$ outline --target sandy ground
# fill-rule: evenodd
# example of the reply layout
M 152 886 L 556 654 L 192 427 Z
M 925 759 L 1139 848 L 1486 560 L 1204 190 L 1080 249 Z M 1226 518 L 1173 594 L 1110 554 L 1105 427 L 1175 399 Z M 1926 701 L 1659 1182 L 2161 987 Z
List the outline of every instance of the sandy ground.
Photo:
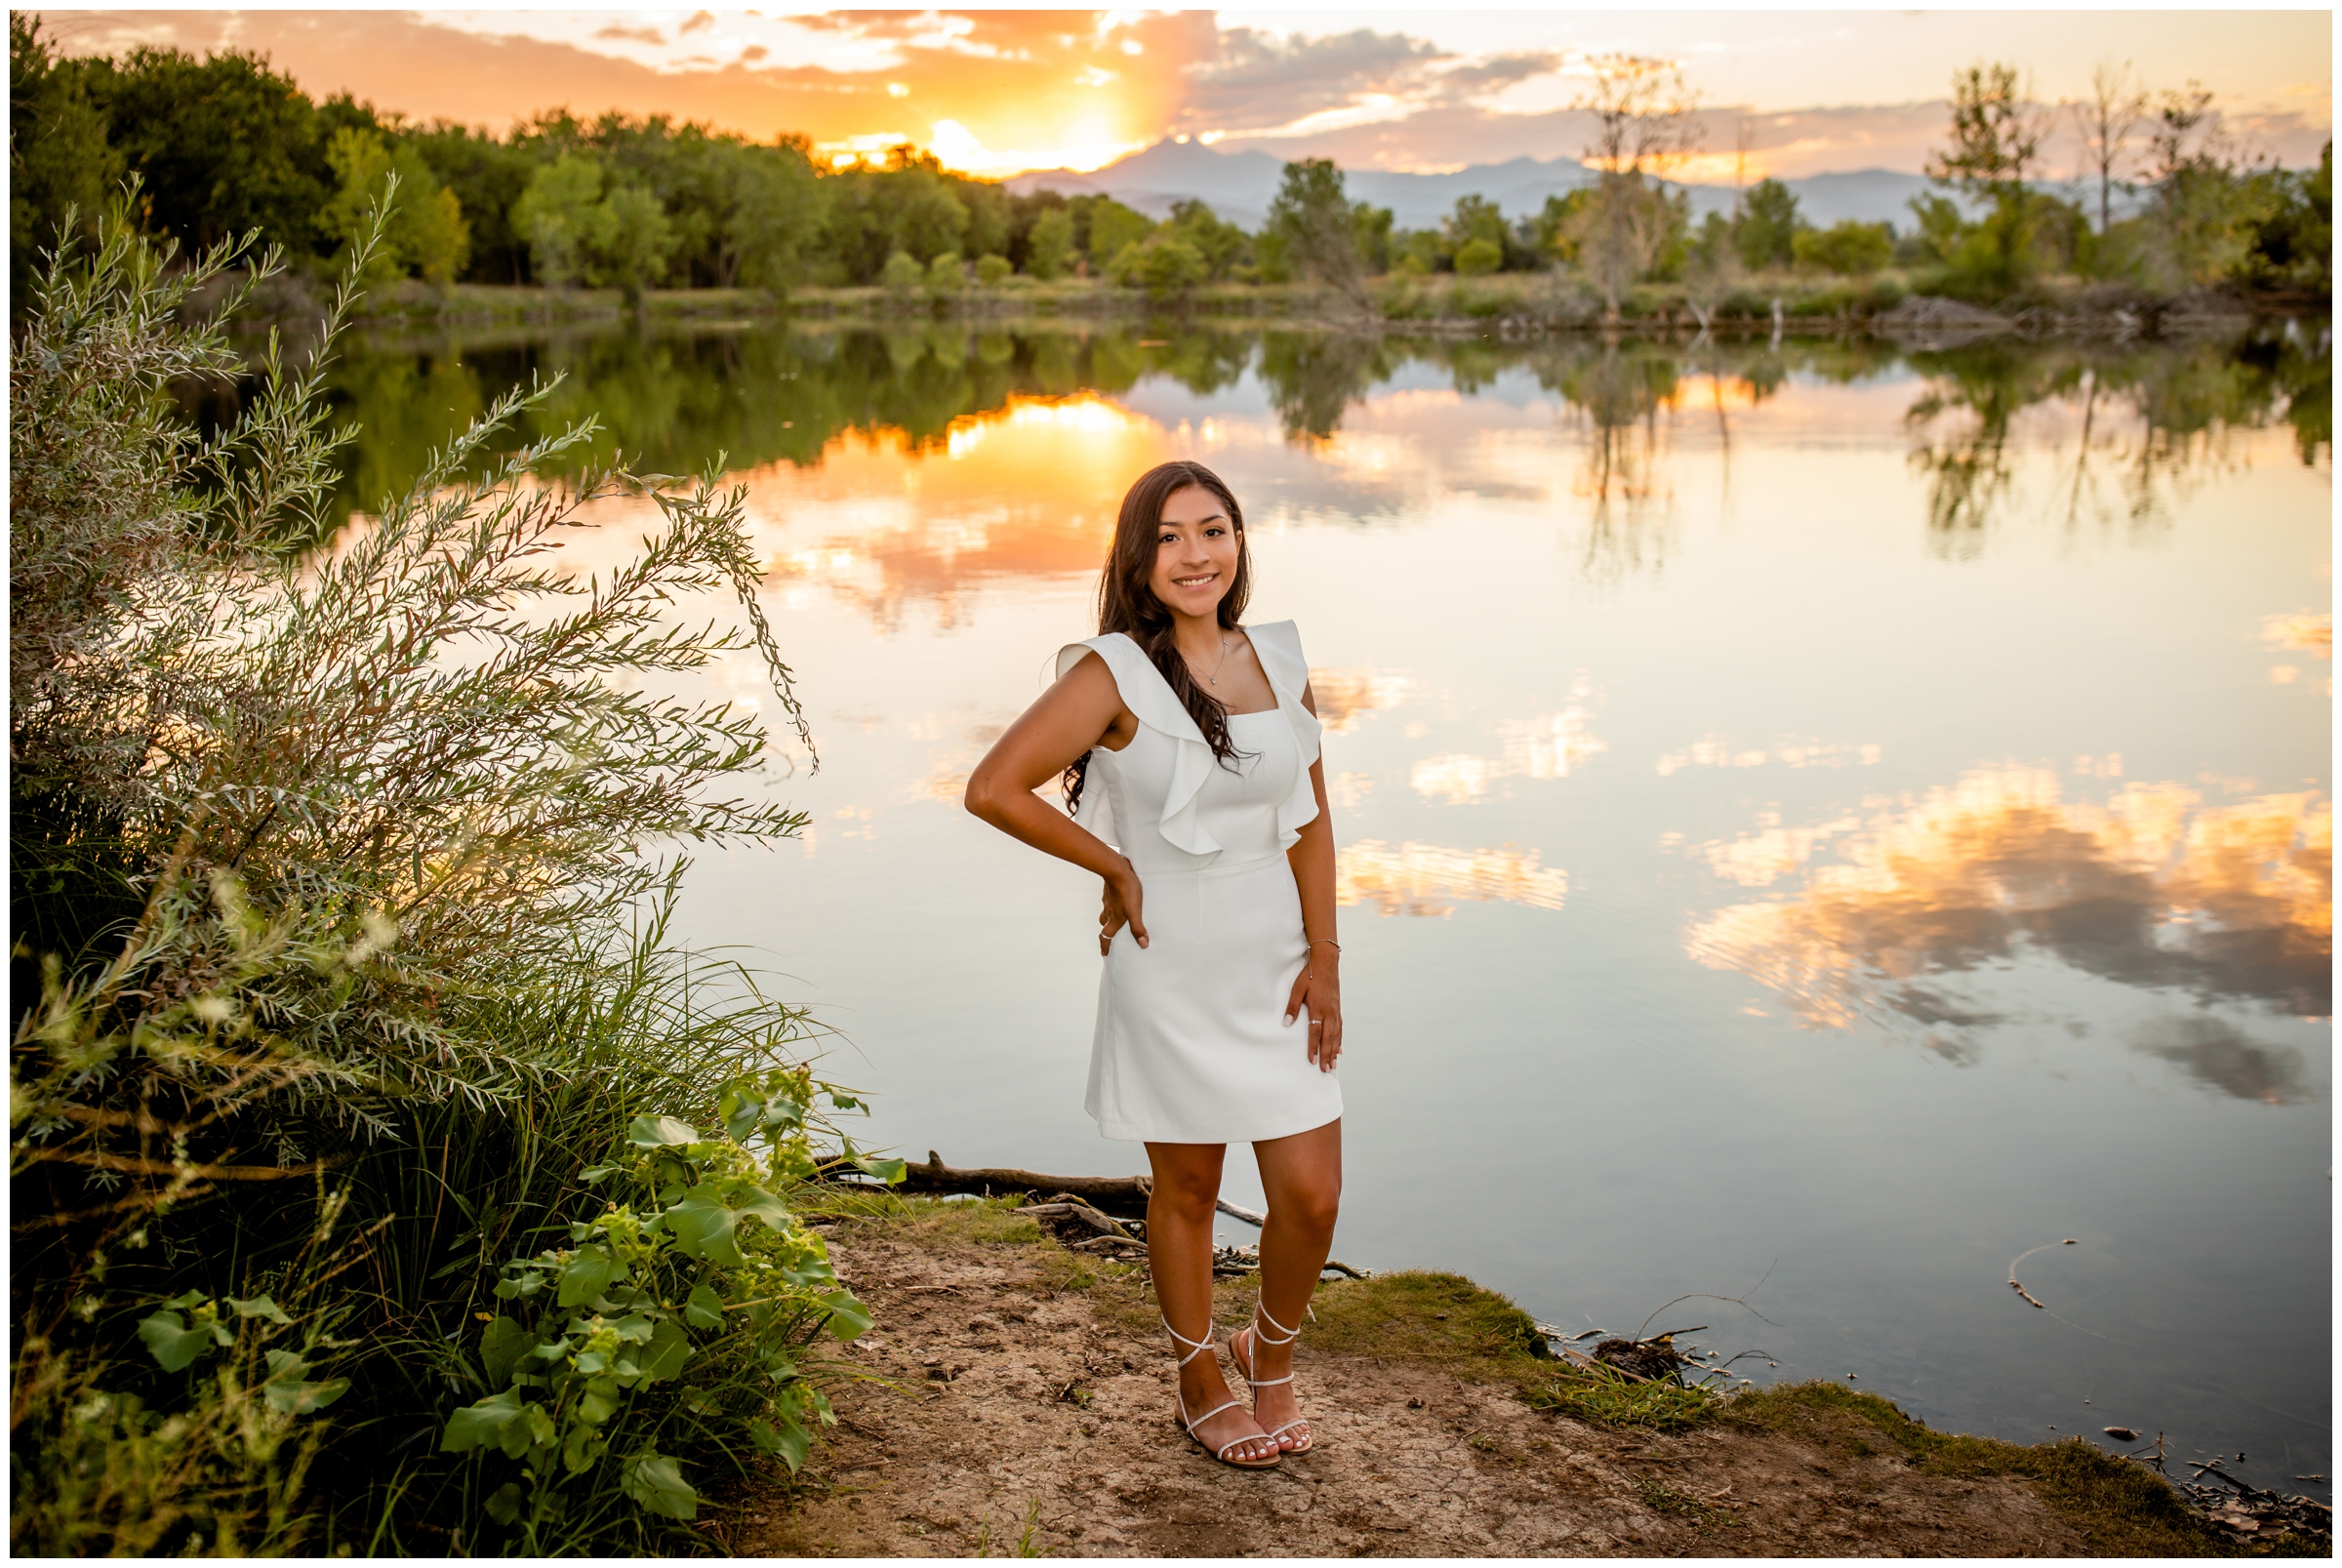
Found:
M 841 1271 L 876 1312 L 878 1327 L 851 1354 L 874 1379 L 835 1391 L 839 1423 L 796 1481 L 750 1486 L 724 1544 L 741 1555 L 2078 1555 L 2082 1542 L 2018 1481 L 1958 1481 L 1916 1473 L 1897 1456 L 1714 1427 L 1676 1437 L 1590 1425 L 1526 1408 L 1505 1387 L 1468 1384 L 1425 1365 L 1310 1354 L 1306 1333 L 1297 1364 L 1317 1448 L 1266 1473 L 1240 1472 L 1210 1460 L 1172 1425 L 1173 1369 L 1160 1335 L 1147 1336 L 1082 1292 L 1053 1288 L 1065 1271 L 1034 1245 L 917 1242 L 868 1231 L 832 1245 Z

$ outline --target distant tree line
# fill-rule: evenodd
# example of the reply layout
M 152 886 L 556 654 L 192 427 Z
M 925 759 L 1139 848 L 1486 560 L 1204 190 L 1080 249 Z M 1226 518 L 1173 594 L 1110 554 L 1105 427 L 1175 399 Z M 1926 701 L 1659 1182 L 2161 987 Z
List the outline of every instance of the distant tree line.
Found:
M 2219 132 L 2201 88 L 2151 96 L 2122 70 L 2101 69 L 2092 102 L 2068 106 L 2095 179 L 2081 201 L 2042 188 L 2042 147 L 2058 113 L 2032 102 L 2008 64 L 1958 71 L 1949 136 L 1927 170 L 1940 190 L 1913 202 L 1911 222 L 1808 223 L 1790 189 L 1768 178 L 1695 225 L 1687 193 L 1662 177 L 1700 136 L 1694 101 L 1672 67 L 1623 55 L 1599 60 L 1584 101 L 1598 129 L 1586 157 L 1594 181 L 1514 218 L 1481 195 L 1466 195 L 1435 227 L 1401 229 L 1389 210 L 1348 200 L 1341 170 L 1321 159 L 1290 163 L 1267 221 L 1253 233 L 1188 200 L 1159 221 L 1106 195 L 1021 194 L 953 173 L 911 145 L 842 168 L 825 165 L 801 136 L 764 141 L 661 116 L 537 114 L 502 137 L 444 122 L 417 125 L 342 95 L 316 103 L 258 55 L 138 48 L 120 60 L 59 56 L 31 19 L 11 15 L 11 269 L 20 298 L 33 250 L 54 241 L 70 208 L 86 226 L 128 174 L 139 176 L 141 222 L 193 248 L 255 228 L 297 261 L 323 267 L 342 260 L 389 175 L 398 177 L 396 214 L 376 273 L 434 282 L 698 288 L 879 285 L 904 296 L 1088 275 L 1168 298 L 1210 283 L 1314 279 L 1368 303 L 1365 280 L 1381 276 L 1572 270 L 1611 302 L 1637 282 L 1680 283 L 1695 303 L 1770 271 L 1860 276 L 1891 265 L 1931 272 L 1949 292 L 2003 296 L 2048 274 L 2111 279 L 2163 291 L 2222 283 L 2324 290 L 2330 277 L 2330 145 L 2309 174 L 2250 161 Z

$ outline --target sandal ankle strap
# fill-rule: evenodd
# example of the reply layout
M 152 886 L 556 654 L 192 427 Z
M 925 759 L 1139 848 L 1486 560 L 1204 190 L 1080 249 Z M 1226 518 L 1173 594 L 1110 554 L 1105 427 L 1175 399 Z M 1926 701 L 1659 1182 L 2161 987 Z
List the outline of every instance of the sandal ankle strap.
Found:
M 1165 1330 L 1181 1345 L 1191 1347 L 1188 1354 L 1180 1358 L 1177 1365 L 1182 1368 L 1210 1348 L 1213 1343 L 1214 1328 L 1207 1319 L 1207 1333 L 1202 1341 L 1190 1340 L 1171 1325 L 1166 1314 L 1162 1319 Z
M 1293 1343 L 1298 1337 L 1299 1327 L 1287 1328 L 1268 1313 L 1263 1306 L 1256 1299 L 1253 1331 L 1256 1341 L 1262 1344 L 1279 1347 Z M 1261 1318 L 1284 1335 L 1284 1339 L 1270 1339 L 1262 1331 L 1259 1325 Z

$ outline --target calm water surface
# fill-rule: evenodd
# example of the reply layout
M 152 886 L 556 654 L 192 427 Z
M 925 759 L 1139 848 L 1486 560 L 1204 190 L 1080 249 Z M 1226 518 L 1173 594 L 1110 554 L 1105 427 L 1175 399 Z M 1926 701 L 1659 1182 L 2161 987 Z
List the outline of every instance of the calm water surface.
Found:
M 1559 1326 L 1631 1330 L 1673 1296 L 1746 1293 L 1755 1309 L 1692 1300 L 1652 1327 L 1710 1324 L 1702 1345 L 1772 1351 L 1757 1377 L 1848 1377 L 1938 1425 L 2025 1440 L 2125 1424 L 2285 1487 L 2330 1469 L 2330 400 L 2322 322 L 2195 349 L 1991 348 L 1906 354 L 1884 345 L 1371 344 L 1304 336 L 922 330 L 380 345 L 352 357 L 340 385 L 368 429 L 349 487 L 359 506 L 503 385 L 553 368 L 574 375 L 548 418 L 599 409 L 620 445 L 673 472 L 728 453 L 768 563 L 767 607 L 807 696 L 823 762 L 769 785 L 815 819 L 800 846 L 701 857 L 682 916 L 694 945 L 745 947 L 839 1030 L 830 1069 L 873 1092 L 877 1140 L 956 1164 L 1127 1174 L 1144 1152 L 1101 1140 L 1079 1106 L 1097 976 L 1094 882 L 978 824 L 956 802 L 974 760 L 1039 689 L 1056 648 L 1095 630 L 1091 592 L 1121 489 L 1149 463 L 1194 456 L 1230 479 L 1253 522 L 1257 620 L 1297 619 L 1312 663 L 1343 868 L 1349 1180 L 1337 1255 L 1363 1266 L 1461 1269 Z M 642 517 L 614 505 L 579 556 L 615 556 Z M 753 702 L 757 671 L 743 660 L 702 687 Z M 1247 1161 L 1230 1195 L 1258 1201 Z

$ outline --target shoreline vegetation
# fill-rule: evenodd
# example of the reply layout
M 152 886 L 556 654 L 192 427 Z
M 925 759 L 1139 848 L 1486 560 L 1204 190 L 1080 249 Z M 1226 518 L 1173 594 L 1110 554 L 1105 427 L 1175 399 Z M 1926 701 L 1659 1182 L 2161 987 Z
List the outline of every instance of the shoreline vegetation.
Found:
M 1277 325 L 1354 334 L 1531 337 L 1558 334 L 1871 335 L 1936 341 L 2001 337 L 2117 341 L 2185 339 L 2277 320 L 2330 317 L 2330 298 L 2284 292 L 2242 294 L 2211 288 L 2169 297 L 2080 279 L 2045 280 L 2019 297 L 1982 305 L 1923 290 L 1924 279 L 1890 270 L 1860 281 L 1786 277 L 1750 280 L 1697 313 L 1682 284 L 1646 283 L 1628 291 L 1612 316 L 1600 298 L 1554 274 L 1381 279 L 1364 312 L 1344 295 L 1307 284 L 1219 284 L 1167 302 L 1142 289 L 1084 279 L 941 291 L 866 287 L 801 288 L 783 294 L 747 289 L 651 289 L 630 302 L 623 290 L 409 281 L 378 288 L 355 322 L 369 329 L 622 327 L 633 323 L 853 323 L 880 327 L 945 322 L 984 328 L 1048 320 Z M 296 280 L 263 299 L 237 325 L 296 330 L 317 317 L 318 301 Z

